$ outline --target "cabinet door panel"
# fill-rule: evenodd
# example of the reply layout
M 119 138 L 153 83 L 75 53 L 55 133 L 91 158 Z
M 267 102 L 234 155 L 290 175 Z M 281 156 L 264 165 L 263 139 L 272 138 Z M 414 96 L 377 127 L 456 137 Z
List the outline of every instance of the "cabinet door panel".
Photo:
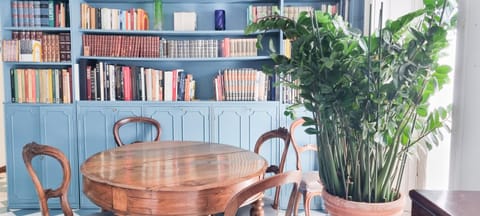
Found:
M 161 140 L 182 140 L 205 141 L 209 141 L 209 108 L 200 106 L 198 107 L 189 107 L 177 106 L 173 107 L 167 106 L 159 106 L 151 107 L 145 107 L 144 115 L 155 119 L 160 122 L 162 129 L 162 133 Z
M 79 106 L 77 109 L 78 132 L 79 158 L 79 167 L 89 157 L 94 154 L 111 148 L 115 148 L 116 146 L 113 136 L 113 124 L 119 119 L 129 116 L 139 116 L 141 113 L 141 107 L 122 107 L 102 106 Z M 82 192 L 80 195 L 80 208 L 97 208 Z M 83 191 L 81 172 L 79 172 L 79 179 L 80 191 Z
M 245 126 L 245 116 L 248 114 L 249 110 L 248 108 L 221 107 L 223 108 L 213 108 L 214 123 L 213 132 L 213 142 L 221 143 L 243 148 L 248 149 L 249 144 L 243 135 Z
M 74 117 L 74 108 L 71 106 L 44 106 L 40 107 L 36 106 L 13 105 L 7 107 L 6 117 L 7 121 L 7 146 L 9 166 L 9 182 L 16 182 L 8 187 L 9 191 L 9 208 L 38 208 L 38 203 L 37 194 L 34 188 L 31 178 L 26 171 L 24 163 L 22 159 L 22 152 L 24 144 L 34 141 L 41 144 L 50 145 L 60 149 L 66 156 L 70 162 L 72 170 L 77 167 L 77 163 L 76 138 L 73 121 Z M 36 156 L 33 161 L 33 165 L 36 172 L 45 188 L 57 188 L 63 178 L 63 173 L 59 164 L 55 159 L 45 156 Z M 72 172 L 72 177 L 69 192 L 69 199 L 70 203 L 73 208 L 78 208 L 78 180 L 76 172 Z M 51 208 L 61 207 L 58 199 L 53 199 L 49 201 Z
M 8 191 L 8 200 L 9 208 L 38 208 L 38 198 L 31 179 L 26 170 L 22 157 L 23 146 L 28 143 L 33 141 L 40 142 L 39 113 L 38 107 L 13 105 L 7 105 L 5 108 L 6 142 L 6 150 L 8 170 L 7 181 L 15 184 L 9 184 Z M 32 163 L 40 178 L 43 179 L 43 168 L 41 160 L 42 157 L 35 157 Z
M 59 148 L 69 160 L 71 169 L 72 168 L 70 185 L 68 193 L 68 198 L 72 208 L 78 208 L 79 204 L 78 177 L 78 172 L 76 172 L 77 162 L 78 158 L 76 140 L 76 133 L 74 121 L 75 117 L 73 106 L 63 106 L 61 107 L 42 107 L 40 111 L 42 134 L 42 143 Z M 46 157 L 44 162 L 45 166 L 45 177 L 43 182 L 46 187 L 53 188 L 58 187 L 63 178 L 63 173 L 58 161 L 50 157 Z M 61 207 L 58 199 L 53 199 L 49 201 L 49 205 L 53 208 Z
M 277 127 L 277 105 L 265 105 L 257 106 L 253 105 L 249 106 L 245 105 L 241 106 L 236 105 L 228 106 L 221 106 L 213 108 L 213 135 L 214 133 L 213 141 L 215 142 L 227 144 L 235 146 L 253 151 L 255 143 L 259 136 L 264 133 Z

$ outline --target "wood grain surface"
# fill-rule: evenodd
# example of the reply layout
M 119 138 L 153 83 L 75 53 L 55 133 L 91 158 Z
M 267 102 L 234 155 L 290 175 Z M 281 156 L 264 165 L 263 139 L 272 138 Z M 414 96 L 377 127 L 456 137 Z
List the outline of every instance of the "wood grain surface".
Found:
M 81 172 L 83 176 L 83 191 L 92 201 L 103 209 L 112 211 L 119 215 L 208 215 L 223 212 L 229 199 L 240 190 L 262 179 L 267 163 L 264 158 L 250 151 L 223 144 L 196 142 L 162 141 L 161 142 L 141 143 L 127 145 L 98 153 L 87 159 L 81 167 Z M 254 202 L 254 198 L 248 202 Z

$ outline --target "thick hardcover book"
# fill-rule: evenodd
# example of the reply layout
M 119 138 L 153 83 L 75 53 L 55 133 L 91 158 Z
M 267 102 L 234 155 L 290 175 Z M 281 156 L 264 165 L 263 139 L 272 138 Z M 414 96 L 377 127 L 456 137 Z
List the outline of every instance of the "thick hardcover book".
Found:
M 33 0 L 34 15 L 33 13 L 34 19 L 34 26 L 36 27 L 40 27 L 41 25 L 41 14 L 40 1 L 38 0 L 34 1 Z
M 17 2 L 16 0 L 11 2 L 11 7 L 12 21 L 12 25 L 13 27 L 17 27 L 19 26 L 19 22 L 18 17 L 19 19 L 18 15 L 19 17 L 18 10 L 18 0 Z
M 124 95 L 124 99 L 125 101 L 129 101 L 132 100 L 132 93 L 131 78 L 132 80 L 131 73 L 131 68 L 128 66 L 122 66 L 122 71 L 124 79 L 123 85 Z
M 137 74 L 139 73 L 139 67 L 135 66 L 131 66 L 130 68 L 131 76 L 131 84 L 132 100 L 138 100 L 138 87 L 137 89 L 138 78 Z
M 15 88 L 16 88 L 16 82 L 15 82 L 17 78 L 15 71 L 15 69 L 11 68 L 10 71 L 10 77 L 11 93 L 11 101 L 12 103 L 16 103 L 17 102 L 16 100 L 16 96 L 17 92 Z
M 68 32 L 63 32 L 59 33 L 59 45 L 60 61 L 64 62 L 68 62 L 71 61 L 71 44 L 70 33 Z
M 51 27 L 55 27 L 55 12 L 54 7 L 55 9 L 54 0 L 48 0 L 48 26 Z
M 43 27 L 48 27 L 49 25 L 49 1 L 47 0 L 40 0 L 40 25 Z
M 124 96 L 123 85 L 123 78 L 122 67 L 117 65 L 115 65 L 115 74 L 116 92 L 116 100 L 123 100 Z
M 178 74 L 179 76 L 178 93 L 178 101 L 185 101 L 185 87 L 186 73 L 182 70 L 180 70 Z
M 26 26 L 25 23 L 24 15 L 25 17 L 24 9 L 25 11 L 24 6 L 24 2 L 23 0 L 19 0 L 18 2 L 17 0 L 17 6 L 18 22 L 18 26 L 21 27 Z

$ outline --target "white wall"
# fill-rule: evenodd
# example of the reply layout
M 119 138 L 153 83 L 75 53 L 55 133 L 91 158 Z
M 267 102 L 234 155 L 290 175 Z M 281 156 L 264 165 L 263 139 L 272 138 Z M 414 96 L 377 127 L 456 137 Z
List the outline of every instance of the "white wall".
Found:
M 383 3 L 383 19 L 384 23 L 387 19 L 395 19 L 404 14 L 415 10 L 423 7 L 423 3 L 422 0 L 404 0 L 400 1 L 396 0 L 365 0 L 365 7 L 364 15 L 365 19 L 364 32 L 367 33 L 369 26 L 367 21 L 370 15 L 370 5 L 372 5 L 372 22 L 371 20 L 372 29 L 378 29 L 378 25 L 379 13 L 381 6 L 382 1 Z
M 459 16 L 457 34 L 457 61 L 456 59 L 457 70 L 455 79 L 454 98 L 454 104 L 452 132 L 452 139 L 450 189 L 461 190 L 480 190 L 480 173 L 479 169 L 480 159 L 480 138 L 478 137 L 480 130 L 480 97 L 479 95 L 480 89 L 480 14 L 478 11 L 480 8 L 480 1 L 476 0 L 459 0 Z

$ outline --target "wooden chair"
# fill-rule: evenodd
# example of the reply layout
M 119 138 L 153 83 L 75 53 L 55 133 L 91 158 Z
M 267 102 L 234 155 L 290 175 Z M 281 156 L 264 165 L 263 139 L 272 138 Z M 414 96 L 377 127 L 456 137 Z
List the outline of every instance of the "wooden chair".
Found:
M 267 132 L 263 134 L 257 139 L 254 150 L 255 153 L 260 154 L 260 150 L 263 144 L 267 141 L 273 139 L 279 139 L 283 140 L 283 149 L 280 162 L 277 166 L 272 164 L 267 167 L 266 173 L 271 173 L 278 174 L 283 173 L 286 159 L 290 142 L 290 134 L 286 128 L 280 127 L 280 128 L 273 130 Z M 280 194 L 280 186 L 277 186 L 275 192 L 275 194 L 272 206 L 274 209 L 278 209 L 278 205 Z
M 301 179 L 301 172 L 296 170 L 290 171 L 269 177 L 264 179 L 249 186 L 233 196 L 228 202 L 225 209 L 224 216 L 235 216 L 240 206 L 248 199 L 253 196 L 266 190 L 271 188 L 289 184 L 293 185 L 289 200 L 289 201 L 285 216 L 291 216 L 293 212 L 293 206 L 295 202 L 298 193 L 299 183 Z M 253 214 L 252 212 L 250 215 L 272 215 L 261 212 Z
M 65 155 L 58 149 L 51 146 L 38 144 L 34 142 L 24 145 L 22 155 L 23 159 L 28 172 L 31 177 L 38 195 L 40 204 L 41 212 L 43 216 L 49 216 L 48 199 L 58 197 L 60 200 L 61 207 L 64 215 L 69 216 L 73 216 L 73 212 L 68 201 L 68 196 L 67 194 L 70 183 L 71 175 L 71 171 L 69 162 Z M 38 155 L 46 155 L 51 157 L 59 161 L 63 171 L 63 179 L 60 185 L 57 189 L 44 189 L 36 173 L 32 166 L 32 159 Z M 113 215 L 112 213 L 108 212 L 104 212 L 93 215 Z
M 152 118 L 146 117 L 139 117 L 135 116 L 137 117 L 129 117 L 121 119 L 116 122 L 115 122 L 113 130 L 114 138 L 117 145 L 118 146 L 122 146 L 126 144 L 121 141 L 121 140 L 119 132 L 120 128 L 125 125 L 129 123 L 147 123 L 153 125 L 156 129 L 157 133 L 155 139 L 152 141 L 159 141 L 161 134 L 161 127 L 160 123 L 156 120 Z M 132 143 L 140 142 L 141 141 L 136 141 Z
M 310 205 L 311 199 L 315 196 L 321 196 L 323 186 L 320 180 L 318 171 L 311 171 L 307 172 L 303 172 L 297 197 L 294 207 L 294 215 L 298 215 L 299 201 L 301 195 L 303 196 L 303 200 L 305 213 L 305 216 L 310 216 Z M 296 166 L 297 170 L 302 170 L 301 161 L 301 156 L 303 152 L 310 151 L 318 151 L 316 144 L 307 144 L 301 145 L 296 142 L 295 138 L 294 133 L 297 127 L 302 125 L 305 121 L 302 117 L 294 121 L 290 126 L 291 141 L 296 153 L 297 162 Z

